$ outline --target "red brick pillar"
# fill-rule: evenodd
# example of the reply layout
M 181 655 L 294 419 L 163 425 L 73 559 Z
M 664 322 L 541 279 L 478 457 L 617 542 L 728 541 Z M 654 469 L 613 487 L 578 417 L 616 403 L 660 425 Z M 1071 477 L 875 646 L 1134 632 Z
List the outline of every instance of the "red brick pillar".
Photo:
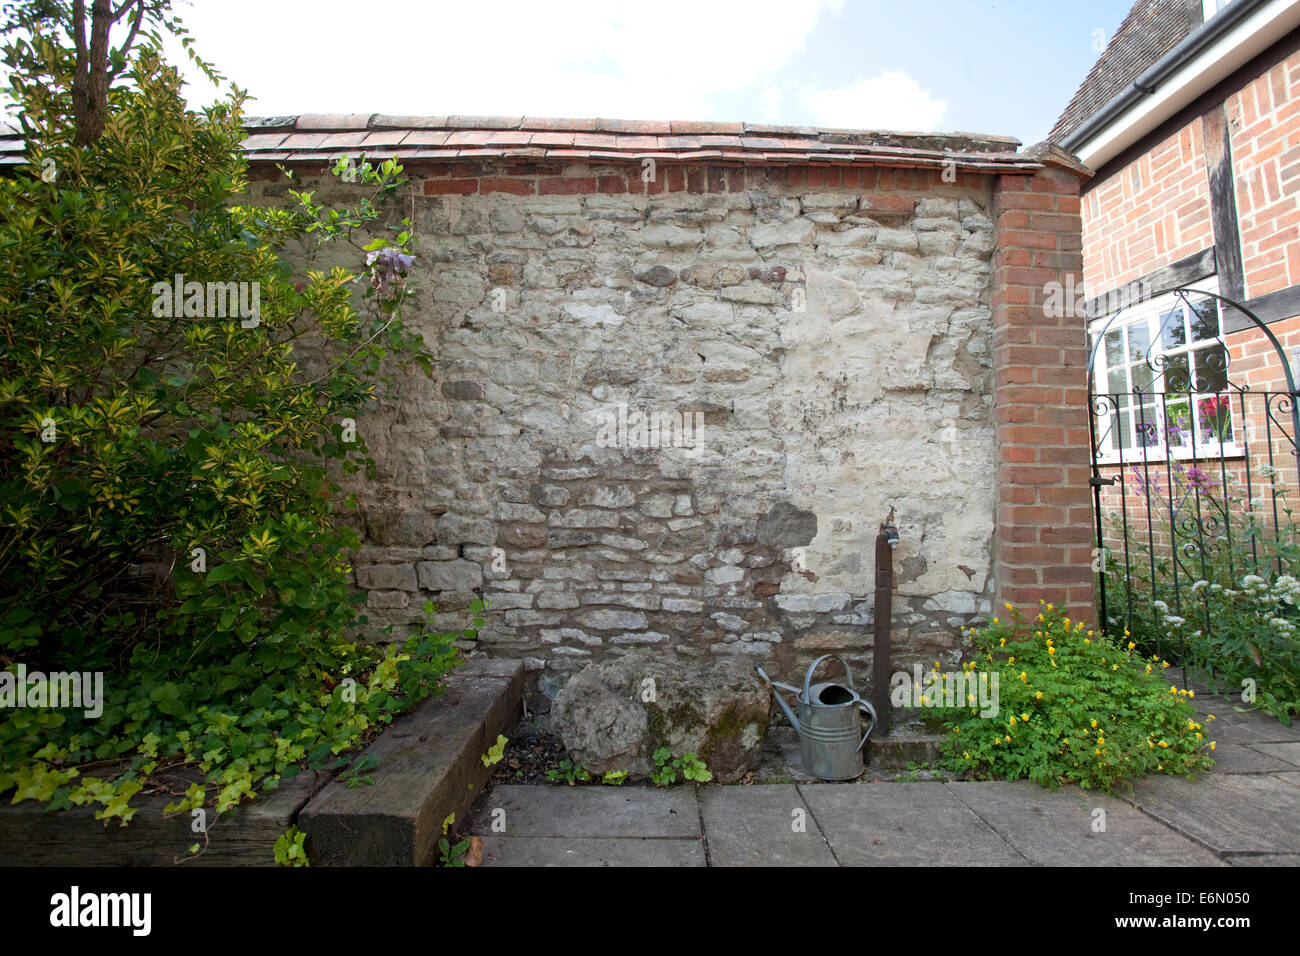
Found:
M 1072 617 L 1095 621 L 1092 555 L 1094 532 L 1091 491 L 1087 390 L 1086 318 L 1077 311 L 1082 268 L 1079 184 L 1090 174 L 1057 148 L 1040 146 L 1026 152 L 1046 166 L 1032 175 L 1000 175 L 995 179 L 993 204 L 997 238 L 991 294 L 995 372 L 995 394 L 1000 502 L 994 549 L 997 614 L 1006 602 L 1037 613 L 1039 599 L 1068 607 Z M 1051 282 L 1071 292 L 1059 309 L 1060 294 L 1047 303 Z

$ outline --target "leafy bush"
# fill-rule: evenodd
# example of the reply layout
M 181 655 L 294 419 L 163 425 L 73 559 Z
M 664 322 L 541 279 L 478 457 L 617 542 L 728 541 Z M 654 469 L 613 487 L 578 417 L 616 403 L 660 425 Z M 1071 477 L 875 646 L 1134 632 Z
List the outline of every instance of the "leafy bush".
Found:
M 345 506 L 329 465 L 350 473 L 372 464 L 355 422 L 365 407 L 415 364 L 431 371 L 422 340 L 399 321 L 414 253 L 409 220 L 387 227 L 380 208 L 404 183 L 397 164 L 361 165 L 354 209 L 326 209 L 301 191 L 295 209 L 258 208 L 237 202 L 245 186 L 241 91 L 198 114 L 185 108 L 178 73 L 161 60 L 155 34 L 128 62 L 99 52 L 122 82 L 107 89 L 99 131 L 77 122 L 86 112 L 70 93 L 86 63 L 70 42 L 67 4 L 21 4 L 4 52 L 30 168 L 0 180 L 0 317 L 0 667 L 106 672 L 106 702 L 98 719 L 51 709 L 13 710 L 0 723 L 0 793 L 65 807 L 93 802 L 126 825 L 132 797 L 168 770 L 198 777 L 173 812 L 210 805 L 223 812 L 303 768 L 342 767 L 338 755 L 364 742 L 395 716 L 430 694 L 455 659 L 452 634 L 422 633 L 398 647 L 357 644 L 360 599 L 350 588 L 348 554 L 360 541 L 337 517 Z M 353 244 L 359 269 L 295 274 L 282 255 L 313 240 Z M 232 317 L 208 298 L 168 301 L 177 274 L 187 282 L 241 283 L 258 309 Z
M 1121 782 L 1149 772 L 1188 774 L 1213 766 L 1207 751 L 1215 749 L 1188 700 L 1195 692 L 1176 689 L 1162 678 L 1168 662 L 1136 656 L 1134 642 L 1122 646 L 1068 618 L 1048 603 L 1033 622 L 1012 609 L 1012 622 L 995 618 L 982 629 L 971 629 L 977 656 L 963 667 L 974 676 L 979 668 L 997 679 L 996 713 L 982 718 L 973 697 L 964 702 L 938 698 L 926 701 L 927 713 L 941 722 L 948 735 L 943 745 L 944 767 L 980 778 L 1029 779 L 1055 790 L 1063 781 L 1110 792 Z
M 1231 475 L 1216 478 L 1198 469 L 1173 466 L 1168 491 L 1133 474 L 1159 525 L 1174 529 L 1178 547 L 1154 547 L 1145 540 L 1129 540 L 1127 568 L 1122 556 L 1109 555 L 1106 563 L 1108 608 L 1112 629 L 1127 626 L 1142 652 L 1167 654 L 1174 662 L 1214 678 L 1287 724 L 1300 709 L 1300 605 L 1300 533 L 1275 468 L 1263 467 L 1264 493 L 1251 501 L 1236 493 Z M 1122 539 L 1122 529 L 1116 519 L 1116 537 Z
M 700 782 L 712 781 L 712 773 L 707 768 L 705 762 L 699 759 L 695 753 L 689 751 L 678 758 L 673 757 L 669 748 L 663 747 L 656 750 L 652 756 L 657 769 L 650 774 L 650 778 L 656 786 L 667 786 L 676 782 L 679 771 L 685 779 Z

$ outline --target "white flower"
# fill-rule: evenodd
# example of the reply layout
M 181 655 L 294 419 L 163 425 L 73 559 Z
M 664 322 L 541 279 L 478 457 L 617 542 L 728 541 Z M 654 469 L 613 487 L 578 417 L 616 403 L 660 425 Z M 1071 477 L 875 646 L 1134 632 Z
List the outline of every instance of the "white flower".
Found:
M 1163 620 L 1166 625 L 1174 628 L 1182 626 L 1186 623 L 1185 619 L 1181 617 L 1173 615 L 1166 615 Z
M 1169 610 L 1168 605 L 1162 601 L 1158 600 L 1153 602 L 1153 608 L 1161 614 L 1167 614 Z
M 1260 472 L 1262 476 L 1271 482 L 1275 481 L 1279 474 L 1276 468 L 1269 465 L 1265 465 L 1261 467 Z
M 1201 590 L 1209 586 L 1209 582 L 1203 579 L 1194 582 L 1191 589 L 1193 593 L 1197 593 Z

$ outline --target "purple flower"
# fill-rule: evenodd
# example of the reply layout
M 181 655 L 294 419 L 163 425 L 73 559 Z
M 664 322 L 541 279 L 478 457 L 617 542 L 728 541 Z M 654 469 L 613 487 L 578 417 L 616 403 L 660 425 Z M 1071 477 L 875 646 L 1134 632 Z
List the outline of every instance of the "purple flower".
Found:
M 367 252 L 366 265 L 371 271 L 372 285 L 382 298 L 387 298 L 395 282 L 399 291 L 405 288 L 407 274 L 414 261 L 414 257 L 404 253 L 396 247 L 387 247 L 382 250 Z
M 1217 480 L 1211 477 L 1209 473 L 1197 467 L 1192 467 L 1187 469 L 1185 476 L 1187 484 L 1201 492 L 1208 491 L 1219 484 Z

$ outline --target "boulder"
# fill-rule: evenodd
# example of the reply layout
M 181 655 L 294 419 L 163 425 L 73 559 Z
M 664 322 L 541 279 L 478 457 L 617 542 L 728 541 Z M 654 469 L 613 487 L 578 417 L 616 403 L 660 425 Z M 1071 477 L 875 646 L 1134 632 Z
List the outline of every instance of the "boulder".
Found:
M 767 688 L 748 664 L 731 660 L 681 662 L 642 655 L 634 655 L 591 663 L 571 678 L 556 696 L 551 712 L 552 727 L 573 759 L 595 775 L 614 770 L 646 775 L 655 769 L 651 754 L 660 747 L 667 746 L 676 757 L 692 751 L 706 763 L 717 783 L 732 783 L 758 767 L 762 743 L 767 731 L 770 711 Z

